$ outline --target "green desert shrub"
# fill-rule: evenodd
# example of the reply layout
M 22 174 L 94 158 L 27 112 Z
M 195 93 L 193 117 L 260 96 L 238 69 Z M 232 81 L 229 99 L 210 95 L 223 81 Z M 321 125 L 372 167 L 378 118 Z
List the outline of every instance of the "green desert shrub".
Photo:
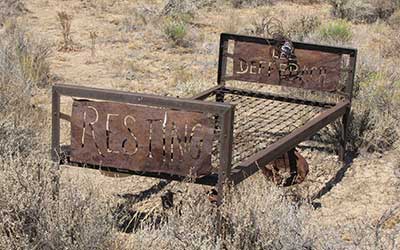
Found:
M 350 41 L 352 37 L 351 25 L 347 21 L 340 19 L 332 21 L 331 21 L 325 24 L 322 24 L 319 28 L 318 33 L 321 39 L 321 40 L 326 41 L 343 42 L 342 43 Z
M 176 45 L 181 46 L 185 46 L 187 43 L 186 39 L 188 32 L 188 26 L 184 21 L 178 20 L 167 20 L 164 29 L 164 33 L 168 39 L 174 43 Z

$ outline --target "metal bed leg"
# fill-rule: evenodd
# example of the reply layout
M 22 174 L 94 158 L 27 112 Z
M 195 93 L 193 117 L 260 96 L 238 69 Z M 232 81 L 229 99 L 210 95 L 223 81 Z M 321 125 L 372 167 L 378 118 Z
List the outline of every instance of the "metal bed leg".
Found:
M 345 161 L 346 151 L 346 147 L 348 134 L 348 130 L 350 117 L 350 108 L 347 108 L 346 112 L 345 113 L 342 118 L 341 131 L 341 135 L 340 142 L 338 150 L 339 158 L 339 160 L 343 162 Z
M 295 154 L 295 148 L 293 148 L 287 152 L 288 156 L 290 172 L 290 176 L 283 184 L 283 186 L 288 186 L 293 185 L 296 177 L 298 173 L 297 172 L 297 158 Z
M 217 91 L 215 97 L 216 95 L 216 102 L 224 102 L 224 99 L 225 93 L 221 91 Z

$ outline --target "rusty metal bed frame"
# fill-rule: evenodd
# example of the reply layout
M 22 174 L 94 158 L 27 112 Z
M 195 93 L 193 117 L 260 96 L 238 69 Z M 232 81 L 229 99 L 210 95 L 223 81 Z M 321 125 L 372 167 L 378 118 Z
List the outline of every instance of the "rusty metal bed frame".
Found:
M 293 42 L 293 46 L 298 53 L 298 63 L 295 74 L 289 70 L 289 77 L 284 75 L 286 69 L 279 65 L 267 64 L 268 60 L 279 61 L 279 55 L 275 57 L 274 50 L 279 41 L 271 39 L 230 34 L 223 33 L 220 40 L 218 74 L 217 85 L 189 99 L 168 97 L 67 85 L 54 85 L 52 92 L 52 159 L 57 162 L 97 169 L 180 181 L 185 180 L 188 176 L 163 172 L 146 171 L 146 169 L 124 168 L 84 162 L 75 162 L 70 159 L 71 147 L 60 145 L 60 119 L 71 121 L 71 116 L 60 112 L 60 96 L 66 96 L 134 105 L 154 107 L 169 110 L 179 110 L 207 114 L 212 122 L 214 138 L 211 155 L 213 168 L 210 174 L 190 179 L 195 183 L 213 186 L 217 186 L 219 204 L 222 200 L 224 184 L 229 183 L 236 185 L 259 170 L 260 166 L 265 165 L 292 149 L 315 134 L 324 127 L 338 119 L 342 119 L 342 129 L 339 148 L 339 159 L 343 160 L 345 153 L 357 53 L 355 49 L 335 47 Z M 341 98 L 336 102 L 320 101 L 263 91 L 228 86 L 229 81 L 244 82 L 253 82 L 264 86 L 269 84 L 304 89 L 324 93 L 335 93 Z M 298 70 L 302 64 L 318 63 L 318 67 Z M 278 73 L 278 79 L 273 78 L 274 68 Z M 263 67 L 260 63 L 265 63 L 268 67 Z

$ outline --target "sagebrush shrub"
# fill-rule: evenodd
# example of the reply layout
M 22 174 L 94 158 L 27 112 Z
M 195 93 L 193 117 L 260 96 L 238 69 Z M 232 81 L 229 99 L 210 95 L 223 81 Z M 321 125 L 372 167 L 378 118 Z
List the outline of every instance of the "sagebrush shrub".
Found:
M 388 20 L 389 25 L 396 30 L 400 30 L 400 9 L 398 10 L 392 14 L 392 15 Z
M 162 10 L 162 14 L 164 15 L 171 16 L 179 16 L 184 15 L 193 16 L 197 10 L 205 7 L 209 7 L 213 6 L 216 2 L 216 0 L 203 0 L 199 1 L 193 0 L 167 0 Z
M 365 68 L 361 65 L 358 69 L 354 89 L 354 94 L 352 104 L 352 109 L 348 131 L 348 150 L 356 154 L 360 153 L 383 152 L 394 149 L 400 138 L 400 130 L 398 124 L 398 120 L 400 116 L 400 79 L 395 75 L 390 75 L 386 72 L 375 72 Z M 337 138 L 340 138 L 341 128 L 341 122 L 336 122 L 322 134 L 324 140 L 338 144 Z
M 32 46 L 32 44 L 23 33 L 19 33 L 15 35 L 16 41 L 16 45 L 15 52 L 17 57 L 23 74 L 25 79 L 32 82 L 35 86 L 40 87 L 45 87 L 49 82 L 49 64 L 46 59 L 49 57 L 51 52 L 50 48 L 43 44 L 37 43 Z
M 22 0 L 3 0 L 1 1 L 0 2 L 0 26 L 1 28 L 4 24 L 4 23 L 16 17 L 25 12 L 26 12 L 26 9 Z
M 357 112 L 355 115 L 365 114 L 369 120 L 368 125 L 365 129 L 364 133 L 358 136 L 358 140 L 361 140 L 361 145 L 359 147 L 369 152 L 374 151 L 382 152 L 391 149 L 395 143 L 399 138 L 399 132 L 396 119 L 399 114 L 400 101 L 400 79 L 389 77 L 385 74 L 380 72 L 375 72 L 370 74 L 371 75 L 359 82 L 357 82 L 359 90 L 356 94 L 356 99 L 355 103 L 358 107 L 356 106 L 355 112 Z
M 0 158 L 11 156 L 24 156 L 29 155 L 29 153 L 32 149 L 36 148 L 39 144 L 37 140 L 31 140 L 39 135 L 34 129 L 27 127 L 18 126 L 11 121 L 7 120 L 9 116 L 4 119 L 0 119 Z
M 328 0 L 332 7 L 332 12 L 333 16 L 351 21 L 358 23 L 362 22 L 371 23 L 376 21 L 379 19 L 385 19 L 389 18 L 392 14 L 399 6 L 399 4 L 397 0 L 340 0 Z
M 0 191 L 2 195 L 0 199 L 0 249 L 7 249 L 100 249 L 109 249 L 111 239 L 112 225 L 106 203 L 99 203 L 94 192 L 88 186 L 86 192 L 81 191 L 84 187 L 74 187 L 71 182 L 60 183 L 60 174 L 56 165 L 41 155 L 46 152 L 34 151 L 31 155 L 22 157 L 15 156 L 9 157 L 3 157 L 0 161 Z
M 50 128 L 47 117 L 48 113 L 32 103 L 32 99 L 39 94 L 44 94 L 37 91 L 38 87 L 48 88 L 47 76 L 48 72 L 48 49 L 42 45 L 27 37 L 24 33 L 17 30 L 7 31 L 0 42 L 0 194 L 0 249 L 10 249 L 23 250 L 38 249 L 42 250 L 55 249 L 110 249 L 111 236 L 113 232 L 113 224 L 109 217 L 111 210 L 107 203 L 101 203 L 97 194 L 90 185 L 77 187 L 67 180 L 61 181 L 59 166 L 49 160 L 49 138 L 46 133 Z
M 0 69 L 1 86 L 6 87 L 6 84 L 14 84 L 19 83 L 25 85 L 23 88 L 25 91 L 29 91 L 35 88 L 48 86 L 49 82 L 49 64 L 47 60 L 51 53 L 51 51 L 44 41 L 36 41 L 32 39 L 29 39 L 25 32 L 12 27 L 9 31 L 8 29 L 0 42 L 0 63 L 2 66 Z
M 109 11 L 120 1 L 118 0 L 82 0 L 80 1 L 84 8 L 89 8 L 94 10 L 95 11 Z
M 230 2 L 234 8 L 239 8 L 247 6 L 254 6 L 252 7 L 267 5 L 271 5 L 275 2 L 272 0 L 230 0 Z
M 289 26 L 287 33 L 290 38 L 295 40 L 302 41 L 310 34 L 314 32 L 321 24 L 321 22 L 317 16 L 312 16 L 304 15 L 290 23 Z

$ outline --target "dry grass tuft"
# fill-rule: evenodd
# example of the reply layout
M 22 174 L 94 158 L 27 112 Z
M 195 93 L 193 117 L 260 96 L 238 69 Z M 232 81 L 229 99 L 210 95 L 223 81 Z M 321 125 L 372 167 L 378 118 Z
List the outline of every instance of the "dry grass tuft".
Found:
M 225 249 L 229 250 L 240 249 L 357 249 L 362 245 L 362 249 L 372 249 L 376 247 L 384 249 L 396 249 L 399 243 L 396 239 L 399 235 L 397 231 L 398 226 L 388 231 L 383 231 L 382 227 L 391 218 L 394 213 L 389 211 L 383 215 L 381 220 L 375 224 L 368 224 L 361 220 L 356 222 L 349 227 L 325 227 L 309 217 L 314 210 L 305 200 L 297 204 L 288 198 L 283 190 L 273 186 L 259 178 L 252 181 L 251 186 L 242 185 L 233 191 L 231 196 L 226 198 L 226 202 L 219 210 L 196 192 L 188 190 L 184 198 L 185 202 L 179 208 L 168 213 L 168 218 L 156 226 L 152 224 L 143 224 L 142 229 L 134 232 L 130 237 L 119 241 L 120 249 Z M 221 221 L 221 231 L 218 235 L 218 221 Z
M 96 31 L 93 31 L 89 32 L 89 34 L 91 42 L 91 56 L 94 57 L 95 57 L 96 41 L 96 40 L 98 36 L 97 32 Z
M 119 3 L 119 0 L 82 0 L 80 1 L 83 7 L 84 8 L 88 8 L 93 10 L 97 12 L 98 11 L 103 11 L 101 12 L 109 11 L 116 5 Z
M 288 26 L 288 30 L 287 32 L 289 37 L 294 40 L 299 41 L 303 41 L 311 34 L 316 31 L 321 24 L 321 20 L 316 16 L 312 15 L 301 15 L 301 16 L 292 21 Z
M 320 20 L 317 16 L 313 15 L 303 15 L 295 16 L 290 19 L 283 22 L 282 18 L 273 17 L 271 9 L 265 9 L 267 10 L 260 11 L 259 15 L 252 21 L 252 26 L 249 31 L 250 34 L 253 35 L 265 37 L 272 37 L 277 34 L 282 35 L 291 39 L 295 41 L 302 41 L 306 39 L 310 34 L 314 33 L 321 24 Z
M 68 14 L 64 11 L 60 11 L 62 12 L 57 12 L 57 17 L 61 27 L 62 36 L 62 40 L 61 42 L 58 50 L 66 52 L 73 51 L 77 49 L 76 45 L 73 41 L 71 35 L 71 25 L 73 17 L 73 16 Z
M 3 158 L 0 162 L 0 177 L 2 181 L 0 185 L 0 190 L 3 194 L 0 200 L 0 249 L 108 249 L 111 241 L 112 224 L 109 217 L 107 205 L 98 202 L 94 190 L 89 189 L 84 193 L 81 187 L 74 187 L 71 182 L 60 183 L 60 173 L 57 166 L 48 160 L 39 156 L 47 152 L 31 150 L 32 155 L 21 157 L 17 155 Z

